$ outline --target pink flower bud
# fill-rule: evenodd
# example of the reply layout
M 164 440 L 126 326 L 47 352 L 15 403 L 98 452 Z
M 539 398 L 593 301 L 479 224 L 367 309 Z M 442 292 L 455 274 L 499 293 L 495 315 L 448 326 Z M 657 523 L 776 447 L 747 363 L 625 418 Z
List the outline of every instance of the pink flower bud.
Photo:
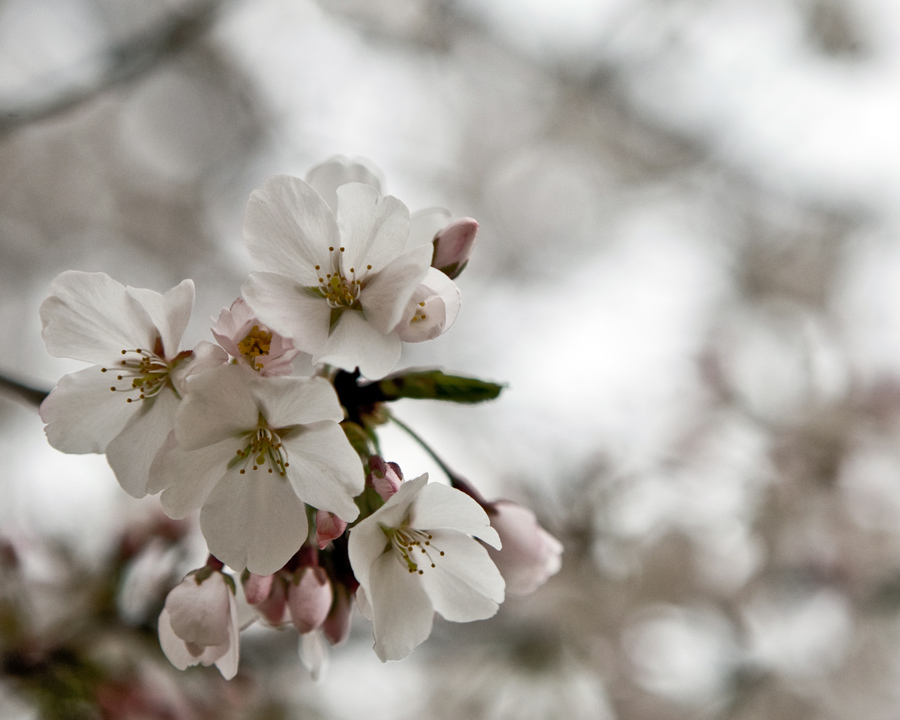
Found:
M 321 626 L 327 617 L 333 598 L 333 591 L 327 575 L 322 567 L 314 566 L 307 566 L 299 570 L 288 588 L 288 606 L 293 624 L 301 634 L 309 632 Z
M 437 233 L 434 239 L 434 254 L 431 266 L 442 271 L 452 279 L 456 277 L 463 271 L 471 255 L 479 226 L 473 218 L 462 218 L 449 224 Z
M 344 643 L 349 635 L 352 612 L 352 606 L 350 594 L 345 585 L 339 584 L 334 587 L 334 603 L 322 627 L 325 636 L 331 645 L 338 646 Z
M 562 544 L 539 525 L 534 514 L 531 510 L 509 501 L 498 501 L 491 504 L 489 515 L 492 527 L 497 531 L 502 543 L 502 549 L 498 550 L 488 547 L 488 552 L 505 580 L 507 591 L 516 594 L 528 594 L 534 591 L 561 568 Z
M 371 484 L 385 502 L 399 490 L 400 485 L 403 480 L 403 474 L 398 464 L 394 462 L 385 462 L 381 456 L 371 456 L 369 462 L 371 471 L 367 479 L 368 484 Z
M 316 515 L 316 540 L 319 548 L 324 549 L 328 543 L 342 535 L 348 524 L 333 513 L 319 509 Z
M 257 575 L 253 573 L 249 573 L 247 580 L 243 583 L 245 596 L 248 603 L 252 605 L 257 605 L 265 601 L 269 596 L 272 588 L 274 575 Z
M 256 609 L 269 624 L 277 626 L 287 621 L 286 613 L 287 593 L 285 581 L 280 575 L 273 575 L 272 578 L 271 588 L 268 597 L 256 605 Z

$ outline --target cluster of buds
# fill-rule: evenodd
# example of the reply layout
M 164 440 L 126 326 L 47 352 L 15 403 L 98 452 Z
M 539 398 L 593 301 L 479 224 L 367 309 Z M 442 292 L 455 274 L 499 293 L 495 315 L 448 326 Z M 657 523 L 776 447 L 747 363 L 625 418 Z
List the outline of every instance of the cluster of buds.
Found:
M 165 514 L 177 520 L 197 511 L 211 559 L 171 591 L 158 624 L 162 648 L 177 667 L 215 664 L 226 678 L 237 673 L 239 629 L 256 620 L 273 625 L 293 624 L 300 635 L 300 656 L 317 676 L 324 665 L 326 643 L 341 644 L 348 632 L 352 600 L 373 623 L 376 653 L 383 660 L 401 660 L 429 635 L 435 611 L 452 622 L 490 618 L 509 591 L 531 592 L 559 568 L 561 545 L 538 526 L 530 511 L 505 503 L 488 503 L 450 472 L 451 487 L 420 477 L 406 482 L 399 466 L 379 456 L 378 426 L 394 418 L 388 404 L 402 397 L 472 403 L 497 397 L 502 386 L 436 371 L 393 372 L 404 342 L 422 342 L 441 335 L 455 322 L 461 301 L 455 279 L 468 262 L 479 225 L 468 217 L 453 222 L 445 211 L 433 210 L 411 216 L 405 205 L 382 190 L 379 172 L 368 163 L 335 158 L 312 169 L 305 180 L 286 176 L 270 177 L 249 199 L 244 230 L 247 247 L 258 268 L 242 286 L 242 295 L 212 323 L 213 342 L 180 348 L 193 304 L 194 285 L 189 279 L 164 294 L 123 286 L 102 273 L 63 272 L 41 308 L 44 339 L 51 354 L 87 361 L 91 367 L 64 377 L 40 407 L 50 443 L 64 452 L 104 452 L 122 487 L 135 497 L 158 493 Z M 296 375 L 293 362 L 300 356 L 311 375 Z

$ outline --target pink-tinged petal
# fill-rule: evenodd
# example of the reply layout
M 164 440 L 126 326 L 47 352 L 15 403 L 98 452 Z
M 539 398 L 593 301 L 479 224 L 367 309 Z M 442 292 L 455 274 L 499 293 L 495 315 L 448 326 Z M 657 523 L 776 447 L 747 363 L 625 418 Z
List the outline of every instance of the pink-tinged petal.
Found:
M 186 392 L 186 383 L 193 377 L 216 367 L 222 366 L 228 362 L 228 356 L 223 349 L 214 344 L 207 341 L 201 341 L 194 348 L 190 357 L 182 360 L 171 371 L 169 376 L 177 393 L 182 397 Z
M 402 347 L 397 333 L 384 334 L 370 324 L 360 311 L 351 310 L 344 312 L 333 329 L 326 346 L 318 357 L 314 357 L 315 363 L 326 363 L 350 371 L 358 367 L 363 375 L 370 379 L 380 379 L 392 371 L 400 359 Z
M 108 445 L 106 450 L 107 460 L 113 470 L 120 485 L 130 495 L 137 498 L 145 496 L 148 492 L 151 465 L 160 449 L 173 428 L 175 412 L 179 404 L 178 397 L 169 389 L 164 389 L 155 396 L 139 402 L 139 409 L 124 428 Z
M 388 540 L 381 529 L 382 525 L 386 527 L 398 527 L 408 513 L 410 504 L 417 494 L 427 482 L 427 475 L 423 475 L 418 478 L 404 482 L 398 491 L 378 510 L 349 531 L 348 548 L 349 558 L 354 575 L 363 587 L 369 586 L 371 568 L 376 559 L 383 554 L 388 546 Z
M 223 645 L 228 639 L 228 625 L 230 621 L 230 606 L 229 597 L 232 593 L 220 573 L 215 572 L 198 584 L 196 580 L 197 575 L 190 575 L 180 584 L 170 591 L 166 599 L 165 608 L 168 612 L 172 628 L 176 635 L 186 642 L 205 647 Z
M 239 662 L 239 637 L 240 631 L 239 616 L 237 606 L 234 597 L 231 597 L 229 610 L 230 612 L 228 634 L 228 642 L 226 652 L 219 657 L 215 662 L 216 667 L 217 667 L 225 680 L 231 680 L 237 673 Z
M 248 202 L 244 225 L 244 236 L 248 250 L 255 263 L 264 271 L 284 274 L 305 286 L 318 286 L 316 265 L 324 265 L 328 257 L 327 247 L 340 245 L 340 236 L 333 214 L 319 194 L 309 185 L 300 179 L 284 175 L 269 177 L 261 188 L 252 192 Z
M 331 314 L 331 309 L 324 298 L 316 295 L 306 288 L 319 286 L 316 278 L 311 285 L 298 284 L 294 279 L 272 273 L 252 273 L 242 287 L 242 294 L 257 316 L 265 325 L 283 336 L 291 339 L 298 350 L 312 354 L 319 353 L 327 341 Z
M 299 578 L 288 585 L 288 607 L 292 622 L 299 633 L 308 633 L 321 626 L 328 614 L 333 598 L 333 592 L 331 584 L 323 568 L 319 567 L 303 567 L 298 572 Z
M 158 332 L 151 318 L 138 301 L 129 294 L 125 287 L 105 274 L 67 271 L 58 276 L 51 284 L 51 294 L 41 305 L 40 311 L 43 327 L 42 335 L 49 353 L 57 357 L 67 357 L 99 364 L 110 362 L 122 350 L 132 350 L 137 348 L 152 349 Z
M 373 186 L 379 193 L 383 193 L 384 179 L 380 169 L 365 158 L 349 158 L 339 155 L 330 158 L 310 169 L 305 178 L 306 182 L 314 188 L 325 201 L 333 213 L 337 213 L 337 189 L 342 185 L 353 182 L 358 182 Z
M 249 380 L 251 390 L 256 398 L 261 411 L 271 428 L 281 428 L 327 420 L 340 423 L 344 418 L 344 412 L 339 402 L 333 386 L 323 378 L 276 377 L 270 378 L 262 378 L 254 377 Z
M 445 554 L 439 555 L 432 553 L 434 568 L 423 565 L 424 573 L 419 577 L 436 611 L 448 620 L 462 622 L 483 619 L 493 616 L 504 599 L 505 582 L 484 547 L 468 536 L 449 530 L 431 530 L 431 547 Z
M 319 548 L 324 549 L 328 544 L 342 535 L 346 529 L 347 523 L 333 513 L 323 510 L 317 510 L 316 519 L 316 541 Z
M 370 265 L 375 273 L 403 252 L 407 240 L 409 228 L 409 211 L 403 203 L 393 196 L 381 197 L 377 188 L 361 183 L 349 183 L 337 188 L 338 206 L 337 223 L 340 230 L 341 244 L 345 249 L 341 256 L 342 265 L 345 269 L 354 268 L 361 269 Z
M 449 211 L 443 208 L 430 208 L 414 212 L 410 218 L 410 227 L 407 248 L 413 248 L 433 241 L 436 234 L 450 222 L 451 215 Z
M 456 278 L 465 267 L 471 255 L 479 226 L 478 222 L 471 218 L 461 218 L 443 228 L 434 238 L 435 249 L 432 266 L 445 273 L 450 278 Z
M 195 450 L 186 451 L 168 438 L 151 467 L 151 491 L 158 486 L 164 488 L 160 499 L 164 512 L 173 519 L 180 519 L 201 507 L 216 484 L 227 471 L 227 463 L 235 454 L 240 444 L 231 439 Z
M 275 575 L 259 575 L 249 572 L 249 576 L 243 584 L 246 600 L 252 605 L 257 605 L 261 603 L 269 597 Z
M 189 652 L 184 641 L 177 636 L 171 626 L 171 620 L 167 610 L 163 608 L 158 621 L 158 630 L 160 645 L 168 660 L 179 670 L 184 670 L 199 663 L 200 659 Z
M 378 558 L 372 566 L 370 580 L 373 629 L 375 638 L 374 649 L 377 656 L 383 661 L 404 659 L 429 636 L 432 628 L 434 612 L 432 604 L 416 574 L 410 572 L 391 552 Z
M 299 427 L 281 439 L 288 456 L 287 478 L 299 497 L 313 507 L 334 513 L 347 522 L 351 522 L 358 517 L 359 511 L 353 499 L 362 492 L 364 485 L 364 472 L 359 457 L 350 444 L 339 425 L 328 421 Z
M 427 273 L 430 264 L 433 249 L 431 245 L 424 245 L 413 249 L 397 257 L 378 272 L 369 276 L 368 283 L 361 293 L 359 298 L 367 319 L 375 328 L 384 333 L 389 333 L 398 325 L 414 292 Z
M 238 438 L 240 434 L 256 427 L 258 421 L 259 409 L 250 389 L 250 380 L 255 379 L 243 369 L 233 365 L 223 365 L 212 369 L 191 378 L 187 385 L 187 391 L 176 414 L 175 431 L 178 444 L 185 450 L 193 450 L 232 438 Z
M 290 484 L 276 474 L 269 474 L 263 469 L 256 471 L 249 470 L 243 475 L 235 468 L 226 473 L 209 495 L 200 515 L 201 529 L 211 553 L 230 567 L 239 570 L 245 568 L 257 574 L 270 574 L 281 568 L 306 540 L 308 528 L 304 505 L 298 498 Z
M 168 291 L 163 295 L 151 290 L 138 288 L 126 287 L 128 294 L 139 302 L 150 317 L 158 332 L 163 345 L 165 358 L 171 359 L 178 353 L 182 337 L 190 319 L 195 293 L 193 281 L 188 279 Z
M 490 555 L 506 581 L 508 592 L 516 594 L 531 594 L 561 568 L 563 545 L 539 525 L 533 512 L 529 509 L 509 501 L 497 501 L 493 506 L 496 512 L 491 516 L 492 525 L 497 531 L 503 543 L 502 551 L 489 550 Z
M 312 632 L 301 635 L 298 644 L 298 653 L 302 663 L 310 673 L 313 682 L 319 682 L 323 679 L 328 666 L 329 654 L 328 649 L 323 641 L 321 632 Z
M 63 452 L 80 454 L 85 453 L 103 453 L 113 438 L 121 432 L 131 417 L 138 411 L 139 403 L 127 403 L 124 394 L 110 391 L 111 387 L 109 373 L 102 373 L 100 367 L 94 366 L 62 377 L 58 385 L 40 405 L 40 415 L 46 426 L 45 430 L 50 445 Z
M 442 272 L 433 268 L 428 268 L 426 276 L 417 288 L 408 304 L 403 318 L 396 328 L 401 340 L 405 342 L 421 342 L 433 339 L 447 331 L 455 321 L 458 315 L 461 302 L 459 289 L 453 281 Z
M 498 549 L 501 543 L 496 531 L 491 527 L 488 516 L 478 503 L 463 492 L 439 483 L 431 483 L 425 487 L 411 503 L 409 524 L 413 527 L 430 530 L 446 528 L 477 537 Z

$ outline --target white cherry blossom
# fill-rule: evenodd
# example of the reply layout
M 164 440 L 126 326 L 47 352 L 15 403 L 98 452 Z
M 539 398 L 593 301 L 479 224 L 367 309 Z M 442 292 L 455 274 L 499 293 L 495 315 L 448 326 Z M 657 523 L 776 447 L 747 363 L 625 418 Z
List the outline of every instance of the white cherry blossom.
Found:
M 356 519 L 359 511 L 353 500 L 365 487 L 361 462 L 338 424 L 344 415 L 332 385 L 322 378 L 260 377 L 234 365 L 223 365 L 192 378 L 175 418 L 175 428 L 162 449 L 153 468 L 154 480 L 160 483 L 162 505 L 169 517 L 180 518 L 201 507 L 200 526 L 212 554 L 234 569 L 248 568 L 253 574 L 268 575 L 282 567 L 307 539 L 308 525 L 305 504 L 333 513 L 346 522 Z
M 405 319 L 408 304 L 430 266 L 434 247 L 427 243 L 407 249 L 409 233 L 409 210 L 397 198 L 381 195 L 377 187 L 353 181 L 336 188 L 337 210 L 333 211 L 314 188 L 298 178 L 275 175 L 250 195 L 243 231 L 249 252 L 263 272 L 252 273 L 242 288 L 242 294 L 257 316 L 269 327 L 292 339 L 297 348 L 312 355 L 314 363 L 326 363 L 351 371 L 358 366 L 362 374 L 374 380 L 386 376 L 395 366 L 401 354 L 401 341 L 397 326 Z
M 221 347 L 233 358 L 235 363 L 241 364 L 254 370 L 265 376 L 275 376 L 290 375 L 293 371 L 292 360 L 299 352 L 290 340 L 270 330 L 257 319 L 242 298 L 237 298 L 230 307 L 223 309 L 217 319 L 213 320 L 212 333 Z
M 68 271 L 58 276 L 51 285 L 51 294 L 40 307 L 44 338 L 48 351 L 54 356 L 71 358 L 91 363 L 92 367 L 64 376 L 39 408 L 51 446 L 68 453 L 105 453 L 123 489 L 137 498 L 148 493 L 149 468 L 158 450 L 170 432 L 182 382 L 192 363 L 187 361 L 193 353 L 180 351 L 181 337 L 188 322 L 194 298 L 194 284 L 188 279 L 164 294 L 124 286 L 103 273 Z
M 181 670 L 199 664 L 206 666 L 215 664 L 225 678 L 230 680 L 237 672 L 239 657 L 239 615 L 231 578 L 227 578 L 220 572 L 205 568 L 189 575 L 169 593 L 158 623 L 160 644 L 169 661 Z
M 360 610 L 373 621 L 376 654 L 382 661 L 403 659 L 430 634 L 435 610 L 449 621 L 465 622 L 493 617 L 504 598 L 504 580 L 484 548 L 474 537 L 499 549 L 500 540 L 483 509 L 471 498 L 458 490 L 439 484 L 428 484 L 424 475 L 418 479 L 402 483 L 400 489 L 378 510 L 350 530 L 348 551 L 353 571 L 360 584 L 357 595 Z

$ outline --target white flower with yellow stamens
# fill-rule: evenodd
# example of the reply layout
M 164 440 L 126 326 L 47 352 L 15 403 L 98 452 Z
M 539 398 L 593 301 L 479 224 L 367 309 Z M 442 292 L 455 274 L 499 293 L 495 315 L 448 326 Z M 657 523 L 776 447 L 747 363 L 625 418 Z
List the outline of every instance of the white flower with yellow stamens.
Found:
M 212 333 L 221 347 L 227 351 L 237 364 L 242 364 L 266 376 L 275 376 L 290 375 L 293 369 L 292 361 L 299 352 L 290 340 L 271 331 L 258 320 L 242 298 L 237 298 L 229 308 L 223 309 L 217 319 L 213 320 Z
M 381 196 L 378 187 L 358 182 L 345 183 L 336 189 L 337 207 L 335 213 L 312 186 L 297 178 L 277 175 L 266 180 L 262 188 L 253 192 L 248 203 L 244 229 L 248 251 L 263 272 L 253 273 L 242 288 L 242 295 L 259 318 L 269 327 L 291 339 L 297 348 L 312 355 L 314 363 L 326 363 L 351 371 L 358 367 L 363 375 L 376 380 L 388 374 L 398 362 L 401 351 L 401 337 L 397 326 L 407 318 L 407 305 L 429 268 L 434 248 L 428 243 L 406 250 L 409 233 L 409 211 L 403 203 L 391 196 Z
M 43 403 L 40 410 L 50 445 L 66 453 L 105 453 L 123 489 L 137 498 L 148 492 L 149 469 L 155 455 L 171 430 L 182 380 L 196 362 L 193 352 L 180 352 L 180 341 L 190 316 L 194 295 L 194 285 L 189 279 L 164 294 L 124 286 L 102 273 L 67 271 L 58 276 L 51 285 L 51 294 L 40 307 L 44 340 L 51 355 L 93 363 L 92 367 L 64 376 Z M 214 357 L 211 344 L 198 355 Z
M 192 378 L 176 415 L 175 426 L 154 465 L 154 479 L 160 483 L 162 508 L 173 518 L 180 518 L 201 507 L 200 526 L 212 554 L 235 570 L 246 568 L 257 575 L 268 575 L 280 569 L 308 538 L 308 523 L 305 504 L 333 513 L 346 522 L 355 520 L 359 512 L 353 498 L 364 489 L 364 475 L 361 462 L 338 424 L 344 415 L 332 385 L 322 378 L 260 377 L 234 365 L 223 365 Z
M 348 549 L 353 572 L 360 584 L 356 594 L 360 609 L 373 623 L 376 653 L 382 661 L 403 659 L 430 634 L 435 610 L 449 621 L 465 622 L 493 617 L 504 598 L 504 580 L 485 549 L 475 537 L 499 549 L 500 541 L 483 509 L 470 496 L 444 485 L 427 483 L 427 475 L 402 483 L 399 490 L 378 510 L 350 530 Z

